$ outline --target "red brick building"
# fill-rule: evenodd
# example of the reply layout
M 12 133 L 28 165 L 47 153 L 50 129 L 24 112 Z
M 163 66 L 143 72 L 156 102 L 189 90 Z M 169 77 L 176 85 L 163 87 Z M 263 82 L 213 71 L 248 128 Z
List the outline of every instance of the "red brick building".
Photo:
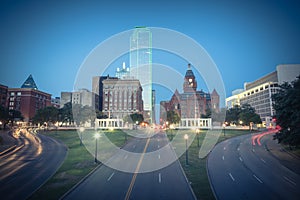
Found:
M 166 121 L 166 111 L 175 111 L 180 117 L 184 119 L 189 118 L 201 118 L 201 116 L 206 114 L 206 110 L 209 109 L 216 111 L 214 112 L 219 112 L 219 96 L 215 89 L 210 95 L 210 93 L 206 93 L 201 90 L 197 92 L 197 82 L 193 72 L 189 64 L 184 78 L 183 89 L 183 93 L 180 93 L 176 90 L 169 101 L 162 101 L 160 104 L 161 107 L 160 112 L 160 116 L 162 120 Z
M 103 85 L 103 100 L 102 104 L 103 110 L 101 111 L 111 118 L 117 118 L 121 119 L 128 115 L 135 113 L 143 113 L 143 109 L 142 88 L 140 82 L 136 79 L 112 79 L 108 78 L 108 79 L 102 81 Z
M 48 106 L 51 106 L 51 94 L 46 93 L 38 90 L 34 81 L 31 75 L 30 75 L 26 81 L 24 83 L 21 88 L 8 88 L 8 100 L 7 102 L 9 110 L 17 110 L 21 112 L 24 118 L 24 122 L 29 122 L 34 116 L 35 115 L 37 110 L 44 108 Z

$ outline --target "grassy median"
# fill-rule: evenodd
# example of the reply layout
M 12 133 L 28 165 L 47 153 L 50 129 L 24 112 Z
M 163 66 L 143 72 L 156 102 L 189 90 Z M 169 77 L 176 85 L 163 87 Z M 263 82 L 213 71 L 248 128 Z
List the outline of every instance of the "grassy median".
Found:
M 199 199 L 215 199 L 209 184 L 206 168 L 206 165 L 207 157 L 206 157 L 202 159 L 199 158 L 199 152 L 201 145 L 202 144 L 206 134 L 206 130 L 201 130 L 200 134 L 199 135 L 199 139 L 200 147 L 198 147 L 198 142 L 196 136 L 192 143 L 189 147 L 188 152 L 188 164 L 190 165 L 186 165 L 186 158 L 184 153 L 179 159 L 182 166 L 195 194 L 198 200 Z M 249 133 L 249 131 L 237 130 L 226 130 L 225 135 L 224 137 L 223 132 L 223 130 L 218 140 L 218 142 L 222 141 L 231 137 L 247 134 Z
M 42 132 L 42 134 L 46 135 L 58 140 L 62 141 L 68 148 L 67 155 L 62 165 L 54 175 L 37 191 L 30 197 L 31 200 L 48 199 L 59 199 L 63 195 L 83 178 L 93 170 L 98 165 L 94 163 L 94 157 L 85 149 L 84 145 L 80 145 L 80 142 L 78 134 L 76 131 L 50 131 L 48 132 Z M 125 141 L 124 139 L 125 137 L 123 131 L 107 131 L 103 132 L 112 142 L 118 146 L 123 146 Z

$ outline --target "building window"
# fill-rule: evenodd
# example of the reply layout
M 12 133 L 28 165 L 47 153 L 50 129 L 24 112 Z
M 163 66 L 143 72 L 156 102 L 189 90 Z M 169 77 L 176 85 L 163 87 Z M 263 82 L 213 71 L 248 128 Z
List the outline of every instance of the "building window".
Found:
M 17 96 L 21 96 L 21 92 L 17 92 Z
M 13 92 L 11 92 L 10 95 L 13 96 L 16 94 Z

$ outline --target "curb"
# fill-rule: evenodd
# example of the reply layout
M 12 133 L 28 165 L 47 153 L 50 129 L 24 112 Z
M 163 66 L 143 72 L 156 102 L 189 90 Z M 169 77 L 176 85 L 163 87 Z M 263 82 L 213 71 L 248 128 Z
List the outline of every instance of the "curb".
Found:
M 51 179 L 60 168 L 63 165 L 64 161 L 60 164 L 60 165 L 55 172 L 48 177 L 47 180 L 46 180 L 37 188 L 29 195 L 25 198 L 28 199 L 32 196 L 33 196 L 35 192 L 36 192 Z M 64 159 L 65 161 L 65 157 L 66 159 L 68 153 L 68 149 L 65 144 L 60 141 L 58 142 L 61 142 L 65 147 L 66 151 L 67 151 L 65 156 Z M 36 135 L 34 135 L 35 138 L 39 138 L 38 139 L 41 145 L 41 143 L 42 143 L 40 138 Z M 54 138 L 50 137 L 51 139 L 55 140 Z M 42 135 L 48 137 L 50 136 Z M 31 132 L 30 134 L 32 134 Z
M 82 183 L 88 178 L 97 170 L 102 166 L 103 166 L 103 163 L 99 162 L 101 163 L 97 166 L 90 172 L 78 182 L 70 189 L 63 195 L 58 199 L 61 200 L 62 200 L 67 196 L 73 191 Z M 125 147 L 128 142 L 127 140 L 124 145 L 123 143 L 123 145 L 119 148 L 121 149 Z
M 206 157 L 207 158 L 206 163 L 206 169 L 208 180 L 209 183 L 213 194 L 215 198 L 215 199 L 219 199 L 216 193 L 215 192 L 215 188 L 214 188 L 212 183 L 211 180 L 209 172 L 208 161 L 210 154 L 210 152 L 212 152 L 215 147 L 216 146 L 228 140 L 233 138 L 242 137 L 246 135 L 250 135 L 254 133 L 247 133 L 249 134 L 235 136 L 230 138 L 226 138 L 226 139 L 218 143 L 213 147 L 209 153 Z M 253 132 L 256 133 L 258 132 Z
M 212 184 L 209 172 L 208 163 L 209 155 L 207 156 L 206 165 L 206 171 L 208 179 L 209 184 L 215 199 L 219 199 L 217 197 L 217 193 L 216 195 L 215 190 L 213 184 Z
M 179 160 L 179 159 L 178 157 L 177 162 L 178 162 L 182 172 L 187 183 L 189 188 L 192 193 L 193 196 L 195 200 L 197 200 L 197 198 L 194 192 L 188 179 L 187 178 L 185 173 L 183 169 Z
M 65 198 L 67 196 L 73 191 L 83 182 L 88 178 L 99 168 L 104 164 L 101 163 L 97 166 L 88 174 L 78 182 L 70 189 L 63 195 L 58 199 L 61 200 Z

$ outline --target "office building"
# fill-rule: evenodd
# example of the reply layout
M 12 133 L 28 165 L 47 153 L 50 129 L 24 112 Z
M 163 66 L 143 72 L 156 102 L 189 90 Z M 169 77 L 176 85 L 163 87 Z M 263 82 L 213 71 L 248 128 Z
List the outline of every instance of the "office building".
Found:
M 26 80 L 21 87 L 22 88 L 8 88 L 8 106 L 9 110 L 17 110 L 21 112 L 24 118 L 25 123 L 26 122 L 30 122 L 30 121 L 34 116 L 36 114 L 37 110 L 42 109 L 48 106 L 51 106 L 51 94 L 46 93 L 39 90 L 38 89 L 34 81 L 32 76 L 30 75 Z
M 272 121 L 272 117 L 276 114 L 273 106 L 272 95 L 276 93 L 279 89 L 279 85 L 285 82 L 289 83 L 295 80 L 300 74 L 300 64 L 289 64 L 285 65 L 279 65 L 276 67 L 276 71 L 270 73 L 252 82 L 244 84 L 244 89 L 239 89 L 232 92 L 232 96 L 226 98 L 226 105 L 228 109 L 233 107 L 235 104 L 240 106 L 244 104 L 249 104 L 255 109 L 256 113 L 260 115 L 264 125 L 269 126 Z
M 61 92 L 60 101 L 60 108 L 63 108 L 66 103 L 71 102 L 72 98 L 72 92 Z
M 152 34 L 149 28 L 143 27 L 136 27 L 131 36 L 130 41 L 130 75 L 135 79 L 139 80 L 143 89 L 142 96 L 144 102 L 143 107 L 144 113 L 143 113 L 145 121 L 152 123 Z
M 54 97 L 56 98 L 51 98 L 51 105 L 54 107 L 59 109 L 60 107 L 60 97 Z
M 8 86 L 7 86 L 0 84 L 0 106 L 5 107 L 7 107 L 7 98 L 8 90 Z
M 98 101 L 99 103 L 98 95 L 86 89 L 80 89 L 79 91 L 73 92 L 72 93 L 72 105 L 77 104 L 79 104 L 83 106 L 88 106 L 95 110 L 96 108 L 98 111 L 99 107 Z
M 60 105 L 61 109 L 66 103 L 70 102 L 73 104 L 71 105 L 78 104 L 84 106 L 88 106 L 95 110 L 98 109 L 99 109 L 99 96 L 96 94 L 86 89 L 80 89 L 79 91 L 71 92 L 61 92 Z
M 102 112 L 110 118 L 117 118 L 122 119 L 126 116 L 135 113 L 143 113 L 142 87 L 141 86 L 139 80 L 133 79 L 106 79 L 102 81 L 103 85 L 103 97 L 102 108 L 103 108 Z
M 92 82 L 92 92 L 96 94 L 97 96 L 98 94 L 98 107 L 99 111 L 103 111 L 103 80 L 110 79 L 119 79 L 116 77 L 111 77 L 108 75 L 106 76 L 97 76 L 93 77 Z

